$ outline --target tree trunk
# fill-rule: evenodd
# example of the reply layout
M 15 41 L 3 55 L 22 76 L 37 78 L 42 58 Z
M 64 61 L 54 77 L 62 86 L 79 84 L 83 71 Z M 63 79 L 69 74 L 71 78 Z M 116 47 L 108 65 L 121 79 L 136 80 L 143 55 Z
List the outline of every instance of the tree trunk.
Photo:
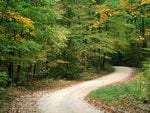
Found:
M 8 67 L 8 73 L 10 81 L 9 80 L 8 85 L 11 85 L 12 87 L 13 82 L 14 74 L 13 76 L 14 72 L 14 66 L 13 62 L 9 61 L 8 65 L 7 69 Z
M 105 65 L 105 62 L 106 58 L 104 57 L 106 57 L 106 53 L 105 52 L 103 58 L 102 62 L 102 66 L 104 69 Z
M 33 69 L 33 80 L 35 78 L 36 72 L 36 64 L 34 64 Z
M 14 65 L 13 61 L 9 60 L 7 68 L 8 69 L 8 73 L 10 81 L 9 80 L 8 85 L 11 85 L 12 87 L 14 76 Z M 9 54 L 11 56 L 9 57 L 14 56 L 14 52 L 10 52 Z
M 142 47 L 145 48 L 147 48 L 147 41 L 145 37 L 145 21 L 143 16 L 141 19 L 142 23 L 141 24 L 141 33 L 143 37 L 144 38 Z
M 21 64 L 20 66 L 21 62 L 19 60 L 19 64 L 17 66 L 17 74 L 16 81 L 19 81 L 19 78 L 21 70 Z M 19 50 L 18 55 L 20 59 L 21 57 L 21 52 Z
M 98 65 L 97 69 L 100 70 L 101 68 L 101 58 L 100 53 L 101 55 L 101 50 L 99 50 L 99 54 Z
M 48 60 L 46 60 L 45 65 L 46 72 L 45 73 L 45 77 L 49 76 L 48 75 L 48 68 L 49 70 L 48 66 L 48 62 L 49 64 Z

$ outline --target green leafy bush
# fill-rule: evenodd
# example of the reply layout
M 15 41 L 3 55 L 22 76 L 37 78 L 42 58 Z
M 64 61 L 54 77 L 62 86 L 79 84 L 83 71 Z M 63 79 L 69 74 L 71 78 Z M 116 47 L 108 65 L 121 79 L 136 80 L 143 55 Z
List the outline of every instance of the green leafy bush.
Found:
M 9 92 L 4 88 L 0 87 L 0 113 L 4 113 L 4 108 L 6 104 L 4 103 L 6 103 L 11 100 L 9 99 L 8 98 L 7 93 Z
M 0 87 L 5 87 L 7 83 L 8 79 L 8 76 L 6 72 L 0 72 Z
M 21 76 L 19 76 L 19 80 L 17 81 L 17 85 L 21 85 L 20 86 L 24 85 L 24 86 L 28 84 L 29 81 L 27 77 L 29 76 L 26 76 L 23 72 Z

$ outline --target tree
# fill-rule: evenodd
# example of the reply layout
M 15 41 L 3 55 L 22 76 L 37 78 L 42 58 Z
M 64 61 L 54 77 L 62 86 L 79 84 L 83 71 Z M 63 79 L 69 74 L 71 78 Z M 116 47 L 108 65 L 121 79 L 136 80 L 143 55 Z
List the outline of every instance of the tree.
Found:
M 48 57 L 52 57 L 57 54 L 60 54 L 60 49 L 65 46 L 65 41 L 67 40 L 66 36 L 69 32 L 64 28 L 57 24 L 56 20 L 60 19 L 60 15 L 53 9 L 55 9 L 56 1 L 54 0 L 49 1 L 45 0 L 46 1 L 36 1 L 38 2 L 30 1 L 2 1 L 1 4 L 3 4 L 1 8 L 0 14 L 1 20 L 1 30 L 0 28 L 1 34 L 1 45 L 0 43 L 1 52 L 0 50 L 2 66 L 3 64 L 7 65 L 8 72 L 9 76 L 10 79 L 11 77 L 11 82 L 14 78 L 14 74 L 16 75 L 15 80 L 16 78 L 16 83 L 19 79 L 19 75 L 26 74 L 24 75 L 29 74 L 33 79 L 33 74 L 35 74 L 36 66 L 37 62 L 42 62 L 42 63 L 46 62 L 46 67 L 47 69 L 50 58 Z M 51 53 L 54 52 L 55 50 L 55 53 Z M 25 71 L 28 70 L 30 71 Z

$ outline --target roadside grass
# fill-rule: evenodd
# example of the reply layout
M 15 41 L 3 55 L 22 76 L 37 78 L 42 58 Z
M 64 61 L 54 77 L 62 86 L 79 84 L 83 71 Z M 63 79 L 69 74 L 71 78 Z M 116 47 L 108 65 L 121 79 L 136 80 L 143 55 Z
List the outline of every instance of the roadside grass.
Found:
M 139 84 L 137 80 L 133 80 L 135 81 L 130 81 L 126 83 L 120 84 L 122 85 L 114 86 L 110 86 L 102 88 L 97 89 L 97 90 L 90 93 L 89 96 L 90 98 L 100 101 L 112 104 L 116 104 L 118 105 L 124 102 L 124 100 L 126 97 L 130 97 L 133 98 L 137 100 L 142 100 L 145 96 L 141 89 L 141 85 Z

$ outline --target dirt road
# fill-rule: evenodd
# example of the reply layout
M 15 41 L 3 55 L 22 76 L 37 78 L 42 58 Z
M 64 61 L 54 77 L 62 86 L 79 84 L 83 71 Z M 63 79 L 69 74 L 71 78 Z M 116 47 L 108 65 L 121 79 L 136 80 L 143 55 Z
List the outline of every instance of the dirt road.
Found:
M 69 87 L 64 89 L 49 93 L 40 98 L 38 102 L 38 109 L 40 113 L 104 113 L 104 111 L 100 110 L 97 109 L 90 105 L 84 101 L 84 97 L 90 92 L 93 90 L 98 89 L 96 88 L 100 87 L 118 82 L 125 81 L 123 80 L 128 79 L 133 71 L 133 69 L 126 67 L 116 66 L 118 67 L 113 67 L 115 68 L 115 72 L 101 78 L 84 82 L 80 84 Z

